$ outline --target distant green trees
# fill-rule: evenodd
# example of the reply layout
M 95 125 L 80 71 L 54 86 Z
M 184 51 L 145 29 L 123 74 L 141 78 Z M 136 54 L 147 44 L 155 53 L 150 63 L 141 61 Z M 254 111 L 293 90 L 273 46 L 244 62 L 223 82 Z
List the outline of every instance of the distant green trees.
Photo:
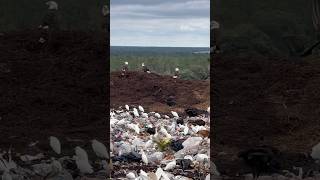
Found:
M 110 2 L 107 0 L 55 0 L 59 5 L 59 15 L 60 25 L 62 29 L 73 30 L 87 30 L 102 31 L 102 26 L 104 19 L 101 13 L 102 6 Z M 17 30 L 26 29 L 37 28 L 41 21 L 47 9 L 47 7 L 44 0 L 0 0 L 0 30 L 3 31 Z
M 144 62 L 145 64 L 151 71 L 159 74 L 172 75 L 174 74 L 174 70 L 177 66 L 180 70 L 182 80 L 183 79 L 189 79 L 202 80 L 209 79 L 210 73 L 208 67 L 210 62 L 208 60 L 210 54 L 186 54 L 174 55 L 170 54 L 156 55 L 152 55 L 146 54 L 142 55 L 126 54 L 125 53 L 121 54 L 111 55 L 110 62 L 110 71 L 120 71 L 125 61 L 129 61 L 129 70 L 136 70 L 141 71 L 141 63 Z

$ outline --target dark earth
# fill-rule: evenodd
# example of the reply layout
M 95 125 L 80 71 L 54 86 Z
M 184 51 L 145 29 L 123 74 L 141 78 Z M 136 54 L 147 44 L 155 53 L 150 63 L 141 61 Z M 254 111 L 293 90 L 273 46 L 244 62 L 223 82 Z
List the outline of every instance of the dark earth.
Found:
M 249 170 L 238 157 L 238 153 L 247 149 L 260 145 L 266 145 L 278 149 L 280 153 L 279 161 L 281 162 L 281 169 L 293 170 L 293 166 L 299 167 L 303 167 L 305 173 L 312 170 L 320 170 L 319 165 L 316 165 L 309 155 L 313 146 L 320 142 L 320 126 L 319 119 L 320 107 L 319 103 L 320 95 L 320 63 L 319 58 L 314 58 L 296 59 L 273 57 L 269 58 L 263 57 L 234 57 L 221 55 L 215 57 L 212 64 L 213 88 L 213 106 L 214 112 L 213 116 L 214 122 L 212 131 L 214 135 L 213 146 L 213 159 L 219 171 L 224 175 L 235 178 L 237 174 L 241 174 Z
M 108 69 L 108 61 L 109 55 L 106 49 L 107 45 L 103 40 L 104 35 L 92 32 L 61 31 L 56 33 L 54 42 L 49 45 L 39 43 L 40 33 L 36 30 L 27 30 L 22 32 L 5 32 L 0 35 L 0 121 L 0 131 L 1 136 L 0 143 L 0 149 L 5 149 L 11 146 L 18 152 L 24 152 L 30 142 L 40 141 L 38 145 L 40 151 L 45 151 L 49 149 L 48 142 L 48 136 L 57 136 L 62 142 L 62 152 L 67 145 L 74 146 L 66 143 L 66 139 L 79 139 L 89 145 L 88 140 L 97 139 L 102 142 L 106 142 L 108 93 L 107 83 Z
M 152 73 L 150 74 L 143 72 L 137 72 L 129 71 L 127 73 L 128 77 L 122 77 L 120 72 L 111 72 L 110 79 L 110 104 L 112 108 L 117 108 L 120 106 L 124 107 L 126 104 L 136 106 L 140 105 L 144 107 L 146 112 L 156 111 L 154 112 L 165 113 L 171 116 L 170 111 L 175 111 L 185 115 L 185 109 L 190 108 L 195 108 L 205 110 L 209 107 L 210 97 L 210 82 L 208 81 L 185 80 L 179 79 L 173 79 L 172 76 L 162 75 Z M 176 103 L 176 104 L 170 107 L 167 103 L 167 99 L 173 97 Z

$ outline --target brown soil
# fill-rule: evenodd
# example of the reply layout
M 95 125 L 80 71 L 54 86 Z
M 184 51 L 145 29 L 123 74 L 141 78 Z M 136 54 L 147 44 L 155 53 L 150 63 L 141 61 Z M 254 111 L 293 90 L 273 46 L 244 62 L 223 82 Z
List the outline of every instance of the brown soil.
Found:
M 239 151 L 256 145 L 263 144 L 272 146 L 277 148 L 286 154 L 296 154 L 286 160 L 291 162 L 290 167 L 301 164 L 306 158 L 299 159 L 299 153 L 310 153 L 312 147 L 320 141 L 320 126 L 319 119 L 320 107 L 319 103 L 320 97 L 320 61 L 308 59 L 292 60 L 277 58 L 270 58 L 252 57 L 248 58 L 232 57 L 215 57 L 213 65 L 213 87 L 216 93 L 213 98 L 214 120 L 214 134 L 215 132 L 214 147 L 215 158 L 219 170 L 219 166 L 228 175 L 235 174 L 243 169 L 236 156 Z M 229 155 L 221 155 L 221 151 L 226 153 Z
M 2 138 L 0 138 L 0 148 L 6 148 L 11 145 L 16 149 L 23 149 L 32 141 L 40 140 L 43 143 L 48 144 L 48 136 L 52 135 L 62 139 L 67 137 L 72 138 L 78 138 L 84 141 L 95 138 L 105 142 L 106 138 L 105 133 L 107 126 L 106 120 L 107 96 L 108 92 L 106 80 L 108 64 L 107 59 L 108 55 L 105 49 L 107 46 L 90 33 L 62 31 L 56 34 L 55 40 L 51 46 L 43 45 L 38 42 L 41 34 L 36 31 L 25 31 L 21 32 L 11 32 L 0 35 L 0 125 L 0 133 Z
M 154 73 L 149 74 L 142 72 L 128 72 L 128 77 L 121 77 L 121 72 L 112 72 L 110 82 L 110 99 L 111 107 L 117 108 L 126 104 L 131 105 L 142 105 L 148 112 L 153 111 L 163 113 L 170 113 L 170 111 L 184 112 L 184 108 L 192 107 L 206 110 L 209 105 L 210 97 L 210 81 L 197 81 L 174 79 L 170 76 L 159 75 Z M 176 101 L 176 106 L 169 106 L 166 104 L 166 100 L 169 96 L 173 96 Z

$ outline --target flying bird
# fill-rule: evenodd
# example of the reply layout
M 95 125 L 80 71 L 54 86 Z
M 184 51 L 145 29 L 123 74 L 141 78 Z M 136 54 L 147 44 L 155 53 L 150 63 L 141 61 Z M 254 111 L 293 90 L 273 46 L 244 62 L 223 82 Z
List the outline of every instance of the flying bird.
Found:
M 144 63 L 142 63 L 142 68 L 143 72 L 145 72 L 150 73 L 150 72 L 149 68 L 146 67 Z
M 103 158 L 107 159 L 109 158 L 109 154 L 106 147 L 103 143 L 100 142 L 95 139 L 93 140 L 92 141 L 92 148 L 95 153 L 99 158 Z
M 53 136 L 50 136 L 49 139 L 51 148 L 58 154 L 62 153 L 61 152 L 61 145 L 59 140 L 57 140 L 59 139 Z

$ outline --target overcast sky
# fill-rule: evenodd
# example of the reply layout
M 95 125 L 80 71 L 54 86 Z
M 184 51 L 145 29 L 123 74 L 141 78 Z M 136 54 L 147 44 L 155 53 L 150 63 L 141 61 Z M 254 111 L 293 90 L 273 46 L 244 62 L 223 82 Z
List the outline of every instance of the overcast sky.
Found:
M 111 0 L 111 28 L 111 46 L 157 46 L 180 47 L 209 47 L 210 41 L 210 0 Z

